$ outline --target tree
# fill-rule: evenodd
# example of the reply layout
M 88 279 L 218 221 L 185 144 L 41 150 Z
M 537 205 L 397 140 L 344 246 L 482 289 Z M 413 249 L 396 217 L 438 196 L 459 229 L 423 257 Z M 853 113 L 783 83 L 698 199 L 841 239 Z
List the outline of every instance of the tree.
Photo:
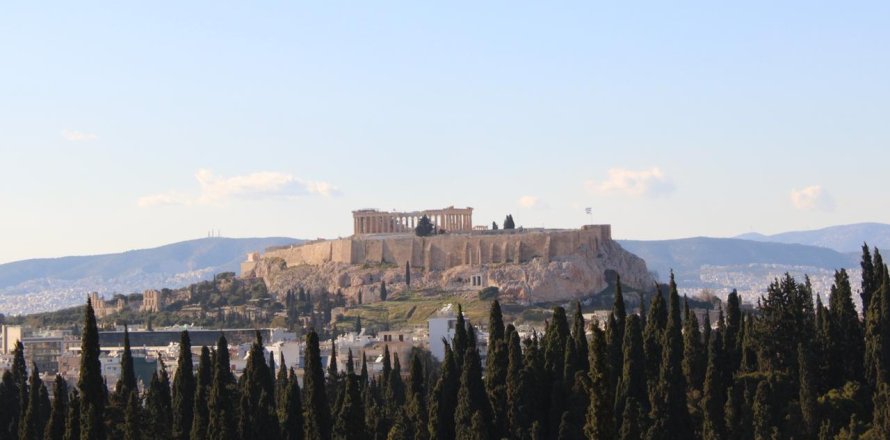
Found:
M 43 438 L 45 423 L 41 415 L 40 400 L 40 391 L 43 386 L 43 383 L 39 376 L 39 372 L 36 364 L 32 364 L 31 374 L 29 380 L 29 397 L 23 412 L 23 418 L 19 427 L 19 439 L 24 440 L 39 440 Z
M 301 392 L 296 375 L 291 371 L 283 401 L 285 403 L 279 407 L 279 417 L 282 436 L 282 440 L 302 440 L 304 433 L 304 420 L 303 416 L 304 412 L 302 405 Z
M 638 411 L 647 412 L 649 407 L 648 402 L 641 323 L 638 315 L 629 315 L 626 320 L 623 345 L 623 367 L 616 394 L 615 414 L 625 414 L 628 406 L 632 400 L 640 407 Z M 617 425 L 622 426 L 623 421 L 619 420 Z
M 168 375 L 163 361 L 159 361 L 159 369 L 153 373 L 148 390 L 145 397 L 145 415 L 147 431 L 148 436 L 152 438 L 170 438 L 172 434 L 172 404 L 171 389 Z
M 497 223 L 493 221 L 491 227 L 492 230 L 499 230 L 498 225 Z
M 687 408 L 686 385 L 682 370 L 683 347 L 679 301 L 679 297 L 673 274 L 671 273 L 669 300 L 668 321 L 665 329 L 659 383 L 653 396 L 652 407 L 652 415 L 653 423 L 646 435 L 648 439 L 683 439 L 692 438 L 693 434 L 690 417 Z
M 351 373 L 346 378 L 346 382 L 343 401 L 334 426 L 333 433 L 333 439 L 340 439 L 344 440 L 355 439 L 362 439 L 366 438 L 365 419 L 365 413 L 357 377 Z
M 616 426 L 613 409 L 614 401 L 611 386 L 609 382 L 608 347 L 605 340 L 605 336 L 598 326 L 593 326 L 593 331 L 590 354 L 590 368 L 589 375 L 590 381 L 589 404 L 587 408 L 586 419 L 584 426 L 584 433 L 588 439 L 609 439 L 617 437 Z
M 776 417 L 771 402 L 771 391 L 768 381 L 763 380 L 758 383 L 752 407 L 753 417 L 753 431 L 755 440 L 768 440 L 774 437 L 772 435 L 774 426 L 773 418 Z
M 98 331 L 95 313 L 89 298 L 85 310 L 82 336 L 80 373 L 79 377 L 78 388 L 81 394 L 80 403 L 81 416 L 79 426 L 81 440 L 105 440 L 104 418 L 106 395 L 106 386 L 101 373 L 101 365 L 99 359 L 100 352 Z
M 729 293 L 727 300 L 725 330 L 723 334 L 723 351 L 726 355 L 726 359 L 730 371 L 734 371 L 739 368 L 741 358 L 740 351 L 741 341 L 739 337 L 742 330 L 741 323 L 742 316 L 741 315 L 740 300 L 737 291 L 735 290 Z M 706 330 L 710 330 L 709 325 Z
M 67 383 L 61 376 L 57 374 L 54 382 L 52 407 L 49 419 L 44 434 L 43 438 L 47 440 L 63 440 L 65 432 L 65 424 L 68 408 L 68 388 Z
M 137 382 L 132 355 L 129 335 L 127 325 L 124 328 L 124 349 L 121 358 L 120 364 L 121 372 L 120 377 L 115 387 L 115 401 L 120 403 L 122 410 L 128 405 L 129 397 L 131 392 L 137 390 Z
M 813 436 L 817 434 L 817 425 L 818 421 L 817 406 L 817 397 L 812 368 L 815 363 L 813 357 L 811 349 L 808 344 L 802 343 L 798 345 L 799 385 L 799 393 L 798 400 L 805 431 L 805 435 Z
M 361 333 L 362 329 L 362 325 L 361 316 L 357 316 L 355 321 L 353 330 L 357 335 Z
M 872 430 L 871 434 L 873 439 L 883 439 L 890 438 L 890 384 L 886 383 L 881 383 L 874 395 L 873 402 L 874 409 L 872 421 Z
M 454 416 L 455 433 L 457 439 L 467 439 L 478 438 L 479 430 L 474 430 L 473 423 L 473 418 L 477 411 L 481 413 L 484 426 L 481 430 L 488 434 L 491 430 L 491 411 L 482 380 L 481 363 L 476 346 L 468 347 L 464 358 L 464 364 L 461 371 L 460 386 L 457 396 L 457 403 Z
M 702 342 L 698 320 L 695 314 L 689 310 L 688 301 L 684 296 L 684 314 L 685 318 L 683 326 L 683 336 L 684 346 L 682 366 L 687 385 L 690 391 L 695 390 L 701 391 L 702 390 L 707 364 L 707 354 Z
M 187 331 L 181 331 L 179 352 L 176 372 L 174 376 L 172 393 L 173 405 L 172 435 L 174 440 L 189 440 L 194 416 L 195 379 L 193 369 L 190 337 Z
M 387 293 L 386 284 L 384 280 L 381 280 L 380 291 L 380 300 L 382 301 L 386 301 L 387 297 Z
M 425 237 L 433 235 L 434 231 L 434 226 L 428 217 L 424 214 L 419 220 L 415 228 L 415 232 L 416 236 L 421 237 Z
M 310 331 L 306 336 L 304 387 L 306 402 L 304 418 L 304 431 L 306 440 L 323 440 L 330 438 L 331 426 L 331 417 L 325 389 L 324 371 L 322 367 L 318 336 L 314 331 Z
M 208 414 L 207 437 L 222 440 L 237 439 L 237 412 L 234 406 L 236 399 L 234 387 L 234 378 L 230 370 L 230 362 L 227 339 L 221 334 L 218 339 L 213 366 L 213 377 L 208 400 Z
M 874 263 L 867 244 L 863 242 L 862 251 L 862 255 L 860 264 L 862 276 L 860 294 L 863 313 L 864 316 L 869 308 L 872 295 L 880 288 L 880 279 L 876 279 L 876 275 Z
M 426 403 L 425 380 L 423 366 L 419 356 L 416 352 L 412 357 L 410 371 L 407 402 L 406 415 L 413 430 L 413 438 L 416 440 L 423 440 L 429 437 L 427 428 L 428 418 L 428 411 Z
M 19 406 L 19 388 L 11 371 L 6 370 L 3 374 L 0 384 L 0 408 L 4 408 L 0 413 L 0 438 L 5 439 L 14 439 L 18 438 Z
M 489 318 L 489 330 L 488 351 L 486 361 L 486 370 L 485 387 L 494 417 L 495 434 L 499 437 L 506 435 L 507 426 L 507 385 L 508 349 L 504 333 L 505 331 L 500 303 L 496 300 L 491 303 Z
M 646 365 L 646 378 L 651 381 L 657 380 L 662 359 L 662 338 L 667 322 L 667 311 L 663 296 L 659 287 L 656 293 L 652 298 L 643 333 L 644 349 Z
M 722 379 L 721 365 L 725 362 L 720 330 L 711 333 L 708 347 L 707 364 L 703 388 L 703 395 L 701 403 L 703 416 L 702 437 L 707 440 L 717 440 L 722 439 L 725 432 L 724 427 L 725 414 L 724 409 L 724 386 Z
M 406 261 L 405 270 L 405 278 L 406 286 L 410 287 L 411 281 L 411 270 L 410 261 Z
M 453 439 L 455 435 L 455 410 L 460 385 L 459 372 L 455 364 L 455 356 L 448 342 L 443 340 L 445 352 L 441 373 L 431 395 L 429 415 L 429 435 L 431 440 L 446 440 Z
M 69 406 L 65 426 L 64 440 L 80 440 L 81 436 L 80 422 L 81 418 L 81 400 L 77 389 L 73 389 L 69 401 Z
M 142 410 L 140 401 L 136 390 L 132 390 L 129 395 L 127 402 L 125 413 L 124 430 L 124 440 L 140 440 L 142 437 L 142 427 L 141 414 Z
M 245 408 L 240 415 L 240 432 L 242 438 L 253 437 L 269 440 L 276 440 L 279 433 L 274 401 L 274 379 L 266 360 L 261 333 L 256 331 L 255 340 L 250 349 L 246 366 L 243 373 L 243 380 L 241 390 L 242 408 Z
M 508 214 L 505 219 L 503 223 L 503 229 L 508 230 L 516 229 L 515 228 L 515 224 L 513 218 L 511 214 Z
M 835 272 L 835 281 L 831 289 L 829 299 L 829 314 L 834 352 L 830 353 L 831 375 L 838 380 L 832 385 L 839 386 L 846 382 L 859 380 L 863 377 L 862 360 L 864 355 L 863 332 L 852 298 L 852 292 L 848 275 L 845 269 Z
M 206 438 L 209 419 L 209 412 L 207 402 L 212 381 L 213 369 L 210 358 L 210 351 L 206 346 L 202 346 L 196 378 L 194 401 L 193 402 L 193 420 L 191 424 L 190 438 L 196 440 Z
M 623 296 L 620 275 L 616 277 L 616 291 L 613 306 L 609 316 L 609 325 L 607 329 L 607 341 L 609 349 L 610 382 L 614 384 L 619 384 L 622 373 L 621 365 L 624 357 L 622 348 L 624 343 L 624 335 L 627 317 Z

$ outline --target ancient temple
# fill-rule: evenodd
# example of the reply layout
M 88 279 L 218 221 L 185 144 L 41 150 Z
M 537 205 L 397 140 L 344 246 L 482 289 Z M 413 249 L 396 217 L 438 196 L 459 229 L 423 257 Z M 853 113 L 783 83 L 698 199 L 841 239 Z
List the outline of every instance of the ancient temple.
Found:
M 413 232 L 418 223 L 423 216 L 428 217 L 437 230 L 451 232 L 471 231 L 473 229 L 472 216 L 473 208 L 455 208 L 451 206 L 443 209 L 427 210 L 411 212 L 389 212 L 372 209 L 365 209 L 353 211 L 355 235 L 405 233 Z

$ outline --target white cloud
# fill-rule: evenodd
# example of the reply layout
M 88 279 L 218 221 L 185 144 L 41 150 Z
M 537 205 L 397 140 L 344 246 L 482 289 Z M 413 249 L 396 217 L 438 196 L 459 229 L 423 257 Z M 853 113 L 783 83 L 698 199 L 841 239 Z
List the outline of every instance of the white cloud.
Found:
M 792 189 L 790 195 L 790 199 L 793 207 L 799 210 L 811 210 L 830 211 L 834 209 L 835 204 L 833 199 L 827 191 L 819 185 L 812 185 L 801 189 Z
M 196 196 L 177 191 L 173 191 L 140 197 L 136 203 L 141 207 L 145 207 L 169 205 L 220 205 L 237 198 L 246 199 L 254 199 L 276 197 L 291 198 L 304 195 L 316 194 L 328 197 L 339 195 L 339 189 L 328 182 L 310 181 L 305 181 L 287 173 L 265 171 L 230 177 L 219 176 L 206 169 L 200 169 L 196 172 L 195 177 L 200 187 L 200 191 Z
M 631 196 L 646 196 L 655 197 L 668 194 L 674 190 L 673 182 L 657 166 L 642 170 L 632 170 L 624 168 L 614 168 L 607 170 L 608 178 L 600 182 L 589 180 L 584 183 L 588 191 L 595 193 L 609 194 L 618 193 Z
M 95 134 L 71 130 L 63 130 L 62 135 L 66 140 L 73 142 L 82 142 L 91 141 L 96 139 L 99 137 Z
M 546 204 L 537 197 L 529 195 L 526 195 L 519 198 L 518 202 L 519 206 L 523 208 L 536 209 L 541 209 L 546 208 Z

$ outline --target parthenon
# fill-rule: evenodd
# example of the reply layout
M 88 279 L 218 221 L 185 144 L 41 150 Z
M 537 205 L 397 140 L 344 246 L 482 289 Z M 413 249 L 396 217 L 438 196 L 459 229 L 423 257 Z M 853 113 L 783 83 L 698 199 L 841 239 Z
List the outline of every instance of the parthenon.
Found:
M 353 211 L 355 235 L 370 234 L 403 233 L 413 232 L 418 223 L 423 216 L 428 217 L 437 230 L 451 232 L 469 231 L 473 230 L 472 217 L 472 208 L 456 208 L 450 206 L 443 209 L 417 211 L 413 212 L 387 212 L 374 209 L 365 209 Z

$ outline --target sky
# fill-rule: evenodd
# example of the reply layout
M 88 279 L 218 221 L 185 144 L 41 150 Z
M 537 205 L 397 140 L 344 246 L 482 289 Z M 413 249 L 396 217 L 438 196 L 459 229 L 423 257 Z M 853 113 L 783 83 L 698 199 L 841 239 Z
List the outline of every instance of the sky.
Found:
M 229 237 L 283 236 L 308 238 L 348 236 L 352 231 L 352 209 L 402 210 L 471 206 L 477 224 L 501 223 L 507 213 L 525 227 L 576 227 L 588 223 L 610 223 L 616 238 L 663 239 L 693 236 L 731 236 L 752 231 L 771 233 L 866 221 L 890 223 L 890 206 L 886 194 L 890 164 L 890 5 L 886 2 L 476 2 L 191 2 L 14 2 L 0 7 L 0 261 L 115 252 L 204 237 L 212 230 Z

